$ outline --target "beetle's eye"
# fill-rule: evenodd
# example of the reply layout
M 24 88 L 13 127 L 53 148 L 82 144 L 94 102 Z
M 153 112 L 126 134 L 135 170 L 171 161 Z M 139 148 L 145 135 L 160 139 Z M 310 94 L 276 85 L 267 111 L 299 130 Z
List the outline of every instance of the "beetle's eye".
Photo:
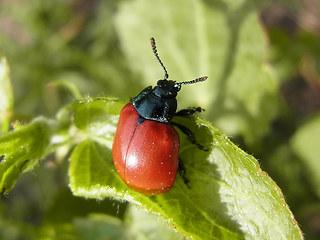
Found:
M 175 91 L 179 92 L 181 89 L 181 85 L 175 85 L 175 87 L 177 90 Z
M 164 84 L 164 80 L 158 80 L 157 85 L 157 86 L 162 87 Z

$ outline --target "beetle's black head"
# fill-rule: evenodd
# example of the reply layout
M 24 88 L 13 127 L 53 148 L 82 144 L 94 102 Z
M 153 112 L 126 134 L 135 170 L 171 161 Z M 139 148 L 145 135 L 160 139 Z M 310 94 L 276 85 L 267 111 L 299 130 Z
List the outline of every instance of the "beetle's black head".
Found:
M 167 80 L 163 79 L 165 80 L 160 80 L 157 82 L 157 86 L 154 87 L 152 91 L 152 93 L 156 96 L 163 98 L 174 98 L 178 95 L 177 94 L 179 90 L 180 92 L 181 86 L 180 84 L 176 84 L 176 82 L 171 80 Z
M 153 88 L 150 86 L 141 91 L 136 97 L 132 99 L 132 103 L 138 113 L 140 117 L 138 121 L 139 125 L 141 123 L 141 119 L 146 119 L 160 122 L 164 122 L 169 123 L 174 116 L 176 112 L 177 106 L 177 102 L 176 97 L 181 88 L 181 85 L 197 83 L 198 82 L 204 81 L 208 78 L 206 76 L 195 79 L 190 81 L 180 82 L 176 82 L 168 79 L 169 76 L 165 67 L 159 57 L 157 51 L 154 38 L 151 38 L 151 45 L 155 56 L 165 72 L 164 79 L 158 81 L 156 86 Z

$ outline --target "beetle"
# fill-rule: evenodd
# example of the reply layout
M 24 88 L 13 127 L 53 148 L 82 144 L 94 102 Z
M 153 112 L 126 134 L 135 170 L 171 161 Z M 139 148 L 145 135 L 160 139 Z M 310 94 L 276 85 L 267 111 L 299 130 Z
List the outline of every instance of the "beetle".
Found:
M 168 79 L 169 76 L 165 67 L 160 59 L 156 48 L 155 39 L 151 38 L 151 46 L 154 54 L 163 69 L 165 73 L 164 79 L 158 81 L 155 87 L 149 86 L 143 90 L 127 104 L 121 110 L 117 129 L 115 133 L 112 150 L 113 159 L 114 165 L 118 173 L 124 182 L 132 189 L 143 194 L 154 195 L 168 192 L 174 185 L 178 169 L 184 181 L 188 186 L 188 181 L 185 175 L 185 169 L 183 163 L 179 159 L 179 147 L 180 143 L 179 136 L 174 126 L 178 127 L 181 131 L 187 135 L 189 140 L 203 150 L 206 150 L 203 146 L 197 143 L 193 134 L 189 129 L 182 125 L 172 121 L 174 116 L 189 116 L 204 109 L 198 108 L 183 109 L 177 112 L 177 102 L 176 97 L 182 85 L 206 81 L 207 75 L 190 81 L 176 82 Z

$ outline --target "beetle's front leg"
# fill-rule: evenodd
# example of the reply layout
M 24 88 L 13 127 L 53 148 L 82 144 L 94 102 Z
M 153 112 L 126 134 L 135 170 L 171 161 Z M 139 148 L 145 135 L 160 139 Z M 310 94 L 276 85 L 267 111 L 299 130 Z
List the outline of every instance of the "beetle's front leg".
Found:
M 196 141 L 194 133 L 188 128 L 187 127 L 175 122 L 171 122 L 171 123 L 184 133 L 188 138 L 188 139 L 192 144 L 196 145 L 199 149 L 205 151 L 209 151 L 207 150 L 209 149 L 204 146 L 200 144 Z
M 188 116 L 192 115 L 197 112 L 199 112 L 206 111 L 200 107 L 194 107 L 192 108 L 186 109 L 182 109 L 177 112 L 176 112 L 175 116 Z

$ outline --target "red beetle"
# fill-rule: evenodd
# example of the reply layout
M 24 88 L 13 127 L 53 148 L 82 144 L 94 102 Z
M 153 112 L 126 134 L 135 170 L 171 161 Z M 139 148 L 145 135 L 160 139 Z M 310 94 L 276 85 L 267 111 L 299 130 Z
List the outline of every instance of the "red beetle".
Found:
M 199 148 L 204 150 L 203 146 L 197 143 L 192 132 L 185 127 L 172 121 L 173 116 L 187 116 L 201 111 L 201 108 L 184 109 L 176 112 L 177 106 L 176 96 L 182 85 L 205 81 L 207 77 L 203 77 L 190 81 L 176 83 L 176 81 L 168 80 L 168 74 L 157 53 L 155 44 L 155 40 L 151 37 L 151 45 L 155 55 L 165 72 L 165 76 L 163 80 L 159 80 L 154 88 L 150 86 L 146 88 L 121 109 L 118 126 L 114 138 L 112 153 L 115 167 L 120 176 L 129 187 L 141 193 L 153 195 L 168 192 L 174 184 L 178 168 L 181 168 L 182 177 L 187 185 L 188 180 L 185 177 L 185 170 L 181 161 L 179 161 L 179 136 L 173 125 L 177 126 L 180 130 L 188 136 L 190 141 L 198 146 Z

